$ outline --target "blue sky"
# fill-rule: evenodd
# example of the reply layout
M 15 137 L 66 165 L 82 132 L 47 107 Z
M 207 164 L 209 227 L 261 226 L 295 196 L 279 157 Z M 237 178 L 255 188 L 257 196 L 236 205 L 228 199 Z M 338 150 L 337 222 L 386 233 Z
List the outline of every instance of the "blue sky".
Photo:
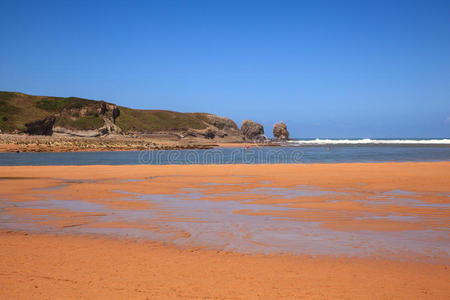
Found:
M 231 117 L 239 124 L 246 118 L 262 123 L 269 137 L 274 123 L 284 119 L 293 137 L 450 137 L 450 1 L 177 1 L 15 1 L 1 0 L 0 7 L 2 14 L 0 21 L 0 90 L 17 91 L 38 95 L 73 96 L 105 100 L 133 108 L 166 109 L 186 112 L 203 111 Z

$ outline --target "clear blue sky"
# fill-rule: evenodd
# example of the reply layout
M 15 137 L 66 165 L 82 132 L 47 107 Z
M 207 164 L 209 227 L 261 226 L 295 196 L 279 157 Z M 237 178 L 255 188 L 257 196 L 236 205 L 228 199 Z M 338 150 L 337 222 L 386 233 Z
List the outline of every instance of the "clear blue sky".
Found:
M 238 124 L 248 118 L 262 123 L 270 137 L 273 123 L 284 119 L 293 137 L 450 137 L 450 1 L 260 1 L 40 1 L 0 0 L 0 90 L 17 91 L 38 95 L 73 96 L 104 100 L 135 108 L 166 109 L 186 112 L 202 111 L 232 117 Z

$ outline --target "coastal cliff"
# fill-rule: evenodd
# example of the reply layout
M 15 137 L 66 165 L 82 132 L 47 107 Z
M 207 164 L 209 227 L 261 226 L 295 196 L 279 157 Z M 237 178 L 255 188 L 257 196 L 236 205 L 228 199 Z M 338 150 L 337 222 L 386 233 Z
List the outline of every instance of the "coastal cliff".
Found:
M 224 140 L 234 142 L 242 141 L 242 134 L 235 122 L 229 118 L 206 113 L 184 113 L 162 110 L 138 110 L 120 106 L 105 101 L 91 100 L 73 97 L 64 98 L 60 97 L 34 96 L 16 92 L 0 92 L 0 130 L 4 133 L 25 133 L 31 135 L 52 135 L 82 137 L 96 137 L 108 135 L 145 136 L 151 135 L 170 136 L 175 139 L 191 138 L 217 140 Z

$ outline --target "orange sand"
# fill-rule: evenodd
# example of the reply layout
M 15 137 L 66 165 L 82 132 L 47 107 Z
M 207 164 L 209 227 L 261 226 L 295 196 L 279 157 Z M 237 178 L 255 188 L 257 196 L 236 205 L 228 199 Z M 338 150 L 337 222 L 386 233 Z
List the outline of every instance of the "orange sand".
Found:
M 178 248 L 153 242 L 137 242 L 120 239 L 65 235 L 23 234 L 3 230 L 0 234 L 0 298 L 7 298 L 160 298 L 310 298 L 446 299 L 450 297 L 450 273 L 448 269 L 448 254 L 443 254 L 444 260 L 434 264 L 417 262 L 406 257 L 346 258 L 321 256 L 317 257 L 286 255 L 247 255 L 187 247 Z M 350 232 L 362 229 L 385 232 L 419 229 L 439 230 L 450 226 L 448 209 L 433 207 L 411 207 L 386 204 L 374 206 L 351 201 L 355 197 L 371 202 L 369 196 L 386 191 L 401 190 L 416 192 L 415 198 L 426 203 L 447 203 L 450 190 L 450 162 L 432 163 L 327 164 L 305 165 L 137 166 L 0 167 L 0 182 L 2 205 L 9 205 L 18 202 L 39 200 L 34 189 L 67 183 L 66 188 L 45 191 L 59 199 L 75 199 L 107 205 L 116 209 L 135 209 L 152 208 L 151 204 L 137 201 L 122 201 L 123 195 L 113 190 L 118 189 L 138 193 L 175 194 L 187 187 L 204 189 L 205 201 L 239 200 L 243 194 L 231 194 L 250 188 L 307 185 L 346 194 L 338 195 L 339 202 L 333 204 L 327 195 L 283 199 L 283 195 L 252 194 L 253 202 L 270 205 L 283 202 L 289 206 L 306 208 L 293 214 L 290 210 L 263 211 L 241 210 L 234 213 L 246 215 L 264 214 L 301 220 L 319 221 L 324 228 Z M 16 207 L 12 206 L 4 207 L 2 213 L 24 216 L 58 228 L 74 226 L 101 226 L 113 228 L 132 226 L 154 231 L 171 230 L 151 224 L 93 222 L 102 214 L 87 211 L 83 212 Z M 389 214 L 421 216 L 424 222 L 412 222 L 381 219 L 354 219 L 362 210 L 382 217 Z M 189 233 L 176 231 L 177 238 L 189 238 Z M 123 182 L 127 179 L 146 179 L 138 182 Z M 221 196 L 208 199 L 208 194 Z M 212 182 L 216 185 L 207 186 L 203 185 Z M 79 182 L 87 179 L 96 181 Z M 169 212 L 165 218 L 171 219 Z
M 368 259 L 320 258 L 284 256 L 242 255 L 212 251 L 188 249 L 183 250 L 150 242 L 135 243 L 130 241 L 83 237 L 39 235 L 25 235 L 17 233 L 0 233 L 1 246 L 0 251 L 0 294 L 2 298 L 43 299 L 93 298 L 110 299 L 128 298 L 141 299 L 195 298 L 244 299 L 293 299 L 297 298 L 314 299 L 394 299 L 448 299 L 450 273 L 447 266 L 408 262 L 378 261 Z
M 290 207 L 305 208 L 304 211 L 291 212 L 287 210 L 255 212 L 247 210 L 241 210 L 234 212 L 240 214 L 259 215 L 264 214 L 310 221 L 321 221 L 323 227 L 347 231 L 364 229 L 382 231 L 410 229 L 448 228 L 450 222 L 447 209 L 436 207 L 416 207 L 389 205 L 367 206 L 367 204 L 354 202 L 354 198 L 367 200 L 378 193 L 394 190 L 403 190 L 417 193 L 415 198 L 426 203 L 448 203 L 448 197 L 439 194 L 450 192 L 450 162 L 440 162 L 438 163 L 400 163 L 281 165 L 217 165 L 201 166 L 197 165 L 173 166 L 64 166 L 0 167 L 0 177 L 19 177 L 18 179 L 10 178 L 2 183 L 2 194 L 11 201 L 18 200 L 39 200 L 34 189 L 53 186 L 69 181 L 70 185 L 62 190 L 53 190 L 45 193 L 57 196 L 61 199 L 79 199 L 109 205 L 116 208 L 144 208 L 151 204 L 135 201 L 120 201 L 124 197 L 116 190 L 145 194 L 172 194 L 182 192 L 182 188 L 204 188 L 205 200 L 217 201 L 253 199 L 252 203 L 263 204 L 272 204 L 283 203 Z M 301 197 L 293 199 L 286 199 L 282 196 L 242 193 L 247 189 L 264 187 L 291 188 L 299 185 L 306 185 L 337 192 L 346 191 L 345 195 L 333 195 L 334 199 L 340 199 L 339 203 L 329 203 L 330 196 Z M 424 217 L 431 220 L 418 223 L 401 222 L 378 219 L 354 221 L 354 217 L 362 211 L 383 216 L 391 214 Z M 96 182 L 76 183 L 69 180 L 96 180 Z M 122 182 L 129 179 L 144 179 L 137 182 Z M 21 212 L 21 208 L 10 208 L 11 212 Z M 441 221 L 433 220 L 436 215 Z M 216 185 L 204 186 L 212 182 Z M 33 180 L 23 180 L 28 177 Z

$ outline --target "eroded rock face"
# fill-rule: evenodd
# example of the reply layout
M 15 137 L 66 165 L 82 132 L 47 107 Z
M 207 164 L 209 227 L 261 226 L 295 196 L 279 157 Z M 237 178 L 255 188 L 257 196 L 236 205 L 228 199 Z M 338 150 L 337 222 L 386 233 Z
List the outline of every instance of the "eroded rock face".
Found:
M 273 130 L 273 134 L 276 139 L 282 141 L 289 140 L 289 132 L 288 132 L 286 124 L 282 121 L 281 122 L 274 124 Z
M 242 135 L 238 127 L 235 122 L 231 119 L 227 117 L 223 117 L 212 114 L 206 113 L 190 113 L 189 115 L 194 117 L 202 121 L 206 126 L 206 128 L 200 129 L 196 129 L 192 128 L 184 130 L 179 133 L 180 138 L 190 138 L 188 137 L 211 139 L 226 139 L 219 141 L 238 142 L 242 142 Z
M 54 135 L 61 136 L 83 137 L 98 137 L 106 134 L 106 133 L 103 127 L 99 129 L 89 130 L 77 130 L 65 128 L 63 127 L 55 126 L 54 128 L 53 126 L 53 131 Z
M 216 115 L 203 113 L 205 114 L 201 114 L 203 115 L 208 124 L 210 124 L 217 128 L 221 130 L 227 131 L 230 130 L 239 131 L 238 127 L 234 121 L 227 117 L 221 117 Z
M 244 120 L 241 126 L 241 132 L 246 140 L 251 141 L 265 139 L 264 134 L 264 127 L 260 124 L 250 120 Z
M 98 110 L 98 112 L 99 114 L 109 118 L 114 123 L 115 123 L 115 119 L 120 115 L 120 111 L 116 104 L 112 104 L 106 103 L 102 103 L 102 104 Z
M 69 107 L 61 111 L 55 115 L 57 119 L 60 118 L 64 118 L 74 120 L 81 118 L 91 117 L 94 116 L 103 120 L 103 124 L 97 128 L 83 129 L 65 126 L 61 126 L 57 120 L 52 132 L 59 135 L 83 137 L 95 137 L 113 134 L 120 134 L 122 131 L 120 127 L 116 125 L 116 119 L 120 114 L 119 108 L 113 104 L 102 102 L 97 102 L 81 107 Z
M 26 128 L 26 133 L 30 134 L 31 135 L 52 135 L 53 133 L 53 126 L 55 122 L 56 118 L 54 116 L 50 116 L 46 118 L 45 119 L 32 122 L 25 124 Z

